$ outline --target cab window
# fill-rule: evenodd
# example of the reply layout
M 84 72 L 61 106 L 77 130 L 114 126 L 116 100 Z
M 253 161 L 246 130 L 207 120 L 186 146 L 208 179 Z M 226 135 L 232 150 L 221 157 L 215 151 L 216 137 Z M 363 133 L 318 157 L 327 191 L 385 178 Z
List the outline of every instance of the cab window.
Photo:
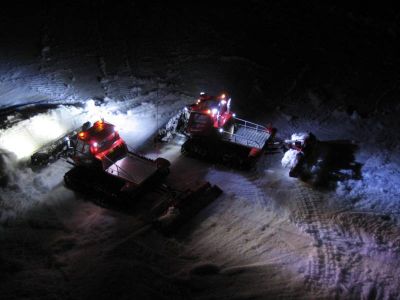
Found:
M 90 154 L 90 148 L 89 144 L 88 144 L 81 140 L 78 140 L 77 142 L 76 151 L 81 154 L 88 155 Z

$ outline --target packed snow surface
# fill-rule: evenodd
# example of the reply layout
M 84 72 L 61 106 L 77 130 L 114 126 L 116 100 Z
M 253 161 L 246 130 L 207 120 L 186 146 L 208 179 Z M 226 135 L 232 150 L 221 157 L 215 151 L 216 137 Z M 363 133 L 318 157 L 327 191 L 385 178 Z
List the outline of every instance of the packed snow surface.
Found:
M 232 297 L 299 297 L 318 297 L 327 298 L 378 295 L 384 299 L 397 294 L 400 235 L 397 223 L 399 205 L 396 200 L 398 175 L 394 163 L 378 164 L 379 156 L 367 159 L 362 180 L 338 181 L 336 190 L 320 191 L 296 179 L 288 178 L 287 169 L 280 167 L 279 160 L 291 162 L 288 153 L 272 154 L 262 157 L 255 170 L 245 173 L 179 156 L 181 141 L 175 140 L 168 144 L 153 144 L 152 135 L 156 132 L 154 106 L 146 103 L 131 105 L 111 101 L 97 106 L 90 100 L 84 107 L 62 106 L 17 122 L 1 130 L 2 152 L 1 222 L 3 245 L 1 262 L 9 268 L 7 279 L 1 288 L 8 291 L 6 298 L 17 292 L 17 288 L 23 281 L 35 285 L 38 296 L 44 288 L 58 294 L 67 289 L 74 298 L 102 294 L 97 289 L 99 282 L 116 276 L 120 279 L 112 285 L 126 296 L 149 288 L 157 295 L 190 295 L 195 298 Z M 181 239 L 165 238 L 154 232 L 134 213 L 125 214 L 102 208 L 83 200 L 63 186 L 63 174 L 71 167 L 61 160 L 39 171 L 33 171 L 20 159 L 30 155 L 31 151 L 79 125 L 85 120 L 96 120 L 102 117 L 118 126 L 122 135 L 152 157 L 162 156 L 173 161 L 169 183 L 180 188 L 188 188 L 200 180 L 207 180 L 221 187 L 225 193 L 187 225 L 188 232 Z M 35 141 L 30 152 L 9 146 L 3 141 L 12 136 L 20 137 L 20 143 Z M 161 104 L 160 115 L 171 115 L 167 102 Z M 125 280 L 133 275 L 136 283 L 123 288 L 121 280 Z M 54 136 L 42 134 L 43 129 L 54 128 Z M 50 255 L 53 267 L 46 266 L 45 255 Z M 141 282 L 138 276 L 148 276 L 149 282 Z M 23 132 L 31 139 L 23 139 L 17 132 Z M 154 292 L 160 284 L 163 293 Z M 389 196 L 384 203 L 381 193 Z M 382 176 L 389 171 L 392 177 Z M 89 280 L 85 273 L 93 274 Z M 40 245 L 40 251 L 34 250 Z

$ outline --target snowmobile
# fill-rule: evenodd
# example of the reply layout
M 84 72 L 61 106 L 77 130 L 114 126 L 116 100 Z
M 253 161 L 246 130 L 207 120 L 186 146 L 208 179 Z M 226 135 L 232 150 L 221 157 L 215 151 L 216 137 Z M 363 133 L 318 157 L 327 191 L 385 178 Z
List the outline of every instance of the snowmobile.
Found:
M 177 115 L 173 117 L 159 133 L 159 140 L 168 142 L 178 134 L 183 133 L 186 139 L 181 148 L 182 154 L 214 162 L 221 162 L 226 165 L 241 169 L 247 169 L 252 167 L 274 138 L 276 131 L 271 125 L 267 127 L 245 120 L 237 118 L 230 108 L 231 104 L 231 99 L 225 93 L 218 96 L 210 96 L 202 92 L 200 96 L 194 104 L 186 107 Z

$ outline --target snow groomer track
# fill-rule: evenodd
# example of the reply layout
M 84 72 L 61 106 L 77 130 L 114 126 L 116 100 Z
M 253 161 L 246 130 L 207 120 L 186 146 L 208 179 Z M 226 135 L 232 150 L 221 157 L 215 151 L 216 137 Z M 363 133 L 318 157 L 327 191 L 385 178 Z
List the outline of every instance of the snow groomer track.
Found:
M 332 288 L 336 285 L 340 271 L 340 262 L 341 254 L 339 248 L 336 244 L 338 242 L 337 237 L 330 215 L 324 211 L 322 206 L 324 197 L 320 194 L 300 182 L 296 182 L 294 187 L 295 201 L 297 204 L 297 210 L 294 214 L 293 218 L 294 222 L 314 239 L 315 253 L 311 254 L 309 265 L 305 276 L 306 288 L 314 292 L 323 288 Z

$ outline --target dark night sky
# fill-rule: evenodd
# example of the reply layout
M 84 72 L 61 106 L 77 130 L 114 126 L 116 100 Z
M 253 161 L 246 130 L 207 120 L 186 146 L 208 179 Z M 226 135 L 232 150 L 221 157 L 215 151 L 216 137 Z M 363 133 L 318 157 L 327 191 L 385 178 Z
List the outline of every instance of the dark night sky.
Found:
M 14 3 L 12 8 L 2 9 L 0 21 L 2 28 L 0 35 L 2 56 L 20 53 L 22 60 L 26 56 L 37 55 L 44 43 L 66 53 L 72 49 L 94 46 L 100 37 L 105 48 L 128 41 L 133 44 L 147 42 L 152 44 L 153 51 L 160 56 L 173 52 L 177 48 L 200 54 L 212 52 L 223 55 L 244 57 L 266 68 L 266 72 L 262 75 L 264 87 L 272 95 L 279 96 L 285 93 L 295 77 L 301 82 L 294 93 L 297 97 L 307 88 L 329 89 L 333 86 L 356 99 L 362 99 L 367 104 L 366 98 L 377 98 L 399 80 L 400 63 L 398 42 L 400 13 L 389 5 L 337 4 L 333 1 L 308 1 L 300 3 L 289 1 L 232 1 L 225 5 L 204 1 L 187 4 L 162 1 L 99 1 L 41 1 L 32 7 L 20 2 Z M 385 101 L 395 101 L 389 95 Z M 118 50 L 113 49 L 114 53 L 118 56 Z

